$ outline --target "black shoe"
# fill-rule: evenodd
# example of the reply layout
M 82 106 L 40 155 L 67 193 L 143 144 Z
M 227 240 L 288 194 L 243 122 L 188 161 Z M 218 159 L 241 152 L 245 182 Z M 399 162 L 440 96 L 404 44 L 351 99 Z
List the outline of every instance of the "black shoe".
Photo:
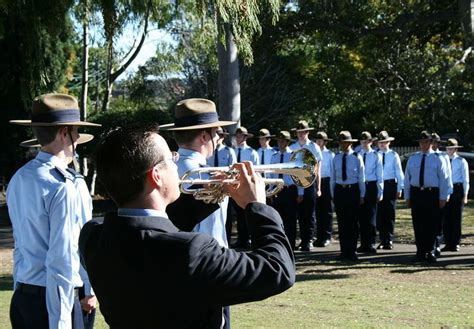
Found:
M 311 242 L 304 242 L 304 243 L 302 242 L 300 246 L 299 250 L 304 252 L 308 252 L 312 250 L 312 246 Z
M 386 242 L 384 245 L 383 243 L 382 249 L 387 250 L 391 250 L 393 249 L 393 245 L 392 241 L 390 241 Z
M 437 258 L 436 258 L 435 254 L 431 253 L 428 253 L 426 257 L 426 259 L 428 262 L 429 263 L 435 263 L 437 262 Z
M 347 258 L 348 260 L 353 261 L 358 261 L 359 259 L 357 255 L 355 254 L 351 254 L 353 255 L 349 255 Z
M 330 240 L 316 240 L 313 244 L 313 246 L 318 247 L 326 247 L 330 244 Z
M 436 249 L 435 247 L 434 256 L 436 257 L 440 257 L 441 255 L 441 250 L 438 246 Z
M 380 243 L 377 247 L 376 249 L 383 249 L 384 245 L 384 243 Z
M 451 252 L 455 252 L 459 251 L 460 247 L 458 246 L 460 245 L 452 246 L 447 245 L 440 250 L 443 252 L 449 251 Z
M 369 246 L 359 246 L 361 247 L 357 248 L 357 252 L 362 253 L 373 253 L 371 254 L 377 253 L 377 251 L 375 247 L 371 245 Z

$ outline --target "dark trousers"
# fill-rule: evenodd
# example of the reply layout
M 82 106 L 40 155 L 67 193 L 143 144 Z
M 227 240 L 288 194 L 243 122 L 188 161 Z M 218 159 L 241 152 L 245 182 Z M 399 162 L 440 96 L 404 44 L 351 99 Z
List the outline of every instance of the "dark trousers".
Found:
M 376 218 L 377 200 L 377 196 L 378 190 L 376 181 L 371 181 L 366 183 L 366 191 L 364 199 L 364 203 L 360 206 L 359 211 L 359 219 L 358 217 L 360 232 L 361 247 L 367 247 L 375 245 L 376 229 Z
M 316 224 L 315 215 L 315 186 L 314 184 L 309 187 L 304 189 L 303 201 L 299 204 L 297 208 L 297 213 L 300 230 L 300 236 L 302 244 L 307 243 L 312 241 L 314 234 Z
M 411 212 L 417 250 L 417 254 L 419 257 L 423 257 L 428 253 L 434 253 L 436 245 L 436 237 L 438 225 L 441 216 L 441 212 L 439 206 L 439 188 L 426 188 L 422 189 L 412 186 L 410 191 Z
M 227 211 L 227 217 L 225 225 L 226 229 L 226 234 L 229 247 L 231 245 L 232 233 L 232 229 L 233 223 L 236 218 L 236 207 L 238 207 L 235 202 L 232 198 L 229 198 L 228 206 Z
M 250 237 L 245 217 L 245 213 L 244 209 L 240 208 L 235 202 L 233 202 L 235 211 L 236 212 L 237 226 L 237 242 L 240 243 L 246 243 L 250 241 Z
M 385 180 L 384 185 L 383 200 L 377 204 L 377 210 L 376 227 L 379 232 L 381 243 L 385 245 L 390 243 L 393 239 L 395 222 L 396 207 L 397 191 L 397 183 L 394 179 L 390 180 Z
M 13 329 L 48 329 L 49 327 L 47 306 L 46 305 L 46 299 L 45 288 L 31 285 L 27 285 L 16 289 L 12 297 L 10 308 L 10 320 Z M 72 329 L 84 329 L 81 306 L 77 295 L 75 295 L 72 313 Z
M 454 184 L 453 188 L 453 192 L 451 196 L 444 209 L 444 221 L 443 225 L 444 237 L 445 244 L 450 247 L 454 247 L 460 244 L 461 238 L 462 216 L 464 205 L 463 201 L 464 195 L 464 191 L 462 183 Z
M 316 240 L 321 241 L 330 240 L 332 235 L 333 227 L 332 228 L 333 214 L 332 204 L 331 202 L 330 179 L 329 177 L 325 177 L 321 179 L 321 196 L 317 197 L 316 200 L 315 210 L 316 216 Z
M 296 224 L 297 194 L 297 188 L 294 184 L 290 186 L 285 186 L 276 196 L 273 202 L 273 207 L 277 210 L 281 217 L 283 221 L 284 227 L 285 232 L 292 247 L 295 248 L 296 242 Z
M 357 184 L 343 186 L 336 184 L 334 192 L 334 201 L 337 218 L 341 255 L 345 257 L 349 257 L 355 255 L 357 246 L 358 230 L 357 216 L 359 208 L 360 198 L 360 192 Z

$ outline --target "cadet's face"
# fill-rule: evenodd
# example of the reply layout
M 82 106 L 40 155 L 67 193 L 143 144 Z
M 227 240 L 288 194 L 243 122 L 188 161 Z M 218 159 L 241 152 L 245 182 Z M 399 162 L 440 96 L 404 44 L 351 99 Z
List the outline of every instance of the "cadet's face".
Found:
M 324 146 L 324 142 L 325 143 L 324 139 L 316 139 L 316 144 L 321 148 L 325 147 Z
M 209 136 L 209 132 L 206 131 L 205 133 L 209 139 L 207 143 L 207 153 L 206 157 L 208 157 L 212 155 L 214 151 L 214 148 L 217 144 L 218 138 L 219 140 L 219 136 L 217 133 L 217 127 L 213 127 L 215 128 L 211 128 L 211 131 Z
M 420 150 L 425 153 L 426 152 L 429 150 L 431 145 L 431 141 L 429 140 L 420 140 L 419 143 Z
M 360 142 L 363 148 L 368 148 L 368 147 L 371 143 L 371 141 L 369 140 L 361 140 Z
M 245 139 L 246 136 L 241 133 L 236 133 L 236 138 L 235 136 L 236 142 L 239 145 L 246 140 Z
M 387 150 L 390 143 L 391 142 L 378 142 L 378 146 L 380 149 L 385 151 L 386 150 Z
M 308 138 L 309 132 L 307 131 L 298 131 L 297 134 L 297 136 L 300 141 L 304 141 Z
M 343 152 L 349 151 L 348 150 L 350 147 L 352 143 L 346 142 L 341 142 L 340 147 Z
M 259 137 L 259 143 L 261 147 L 265 147 L 267 145 L 267 141 L 269 141 L 269 139 L 265 137 Z
M 284 151 L 288 145 L 290 143 L 287 140 L 283 139 L 278 139 L 277 141 L 279 149 L 281 150 L 279 151 Z
M 454 148 L 446 148 L 446 151 L 449 156 L 452 157 L 456 151 L 456 149 Z

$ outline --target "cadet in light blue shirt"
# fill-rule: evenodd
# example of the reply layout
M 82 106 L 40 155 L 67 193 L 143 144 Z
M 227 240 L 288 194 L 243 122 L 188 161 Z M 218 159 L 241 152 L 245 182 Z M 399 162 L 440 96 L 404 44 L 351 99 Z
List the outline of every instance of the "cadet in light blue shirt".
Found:
M 270 146 L 271 137 L 272 138 L 276 136 L 272 135 L 271 135 L 268 129 L 262 128 L 264 129 L 260 129 L 258 135 L 260 147 L 257 151 L 257 152 L 259 156 L 260 164 L 263 165 L 270 164 L 272 160 L 272 156 L 277 152 L 277 150 Z
M 312 244 L 316 247 L 325 247 L 329 245 L 332 237 L 333 225 L 332 223 L 333 219 L 332 199 L 331 192 L 331 176 L 334 156 L 334 153 L 326 147 L 328 141 L 331 141 L 325 132 L 319 131 L 316 135 L 316 144 L 320 147 L 322 154 L 322 160 L 320 163 L 321 187 L 320 186 L 321 193 L 316 199 L 315 209 L 316 219 L 316 241 Z
M 383 176 L 382 157 L 375 151 L 371 147 L 373 139 L 371 134 L 367 131 L 361 132 L 360 140 L 361 150 L 357 153 L 363 158 L 366 190 L 364 202 L 360 207 L 359 222 L 361 244 L 357 251 L 359 252 L 376 253 L 375 243 L 376 233 L 376 215 L 377 203 L 381 201 L 383 196 Z
M 258 154 L 254 149 L 247 145 L 247 139 L 253 137 L 253 134 L 249 133 L 245 127 L 242 126 L 236 129 L 235 139 L 236 145 L 235 151 L 237 158 L 237 162 L 249 161 L 256 165 L 260 164 L 260 160 Z M 236 248 L 246 249 L 250 248 L 250 237 L 246 223 L 244 211 L 233 202 L 232 203 L 232 207 L 236 210 L 237 226 L 237 240 L 233 247 Z
M 298 196 L 297 200 L 298 204 L 298 218 L 301 234 L 301 251 L 311 251 L 313 246 L 312 245 L 316 227 L 315 208 L 316 197 L 321 195 L 320 186 L 321 186 L 320 167 L 318 165 L 317 180 L 312 186 L 306 188 L 298 187 Z M 295 128 L 291 130 L 295 132 L 298 138 L 296 142 L 290 145 L 290 148 L 293 152 L 302 148 L 305 148 L 312 152 L 317 161 L 322 161 L 322 154 L 318 145 L 309 139 L 309 132 L 315 129 L 310 127 L 307 121 L 303 120 L 300 120 Z
M 457 150 L 461 147 L 456 139 L 450 138 L 447 142 L 446 149 L 449 157 L 452 175 L 453 191 L 449 200 L 446 205 L 443 228 L 445 247 L 440 251 L 459 251 L 462 232 L 462 214 L 464 206 L 468 202 L 469 182 L 469 170 L 467 161 L 457 154 Z
M 297 188 L 292 179 L 289 175 L 277 174 L 272 174 L 273 178 L 279 178 L 284 180 L 284 187 L 274 198 L 273 206 L 279 213 L 283 221 L 285 232 L 293 249 L 296 249 L 296 235 L 297 195 Z M 291 134 L 287 131 L 280 131 L 276 136 L 279 147 L 279 151 L 272 156 L 271 161 L 272 164 L 283 163 L 289 162 L 292 155 L 292 151 L 288 146 L 291 141 Z
M 428 132 L 423 131 L 418 140 L 421 151 L 409 157 L 405 172 L 405 197 L 407 204 L 412 210 L 412 218 L 417 249 L 417 254 L 414 261 L 422 261 L 435 262 L 437 261 L 435 253 L 436 243 L 436 235 L 441 218 L 441 209 L 445 206 L 449 193 L 449 185 L 448 170 L 444 161 L 436 154 L 432 151 L 432 137 Z
M 167 124 L 159 127 L 163 130 L 169 130 L 174 132 L 175 139 L 179 147 L 178 151 L 179 157 L 177 162 L 178 172 L 180 179 L 189 170 L 203 167 L 207 167 L 206 158 L 211 157 L 216 147 L 219 136 L 217 133 L 218 127 L 234 124 L 232 121 L 219 121 L 217 115 L 214 103 L 209 100 L 196 98 L 179 101 L 175 108 L 175 120 L 174 124 Z M 222 247 L 228 247 L 226 232 L 226 228 L 228 196 L 223 201 L 219 203 L 219 208 L 213 213 L 194 227 L 193 231 L 202 233 L 213 237 Z M 195 178 L 208 179 L 208 174 L 201 175 L 193 175 L 186 178 Z
M 230 147 L 224 144 L 224 138 L 230 134 L 223 131 L 223 129 L 219 127 L 216 132 L 219 137 L 217 141 L 217 145 L 216 149 L 213 154 L 213 155 L 207 158 L 207 162 L 208 166 L 215 167 L 231 166 L 236 162 L 236 158 L 235 151 Z
M 42 149 L 37 156 L 17 171 L 10 181 L 7 193 L 7 202 L 15 241 L 13 279 L 15 291 L 12 298 L 10 313 L 13 328 L 28 327 L 33 323 L 35 328 L 83 328 L 83 322 L 81 308 L 78 297 L 78 289 L 84 285 L 86 295 L 82 301 L 84 311 L 89 312 L 95 308 L 96 300 L 94 296 L 86 273 L 80 264 L 78 249 L 79 233 L 84 223 L 92 218 L 91 199 L 82 177 L 67 167 L 73 160 L 76 145 L 89 141 L 92 135 L 78 135 L 78 126 L 101 126 L 96 124 L 80 121 L 80 113 L 77 101 L 74 97 L 62 94 L 47 94 L 38 97 L 33 101 L 32 120 L 12 120 L 15 124 L 31 126 Z
M 335 155 L 333 166 L 331 179 L 332 187 L 332 193 L 336 212 L 339 231 L 339 239 L 341 252 L 337 260 L 347 260 L 354 261 L 358 260 L 356 253 L 358 234 L 358 225 L 357 218 L 359 211 L 360 205 L 363 204 L 366 191 L 365 186 L 364 164 L 361 156 L 353 152 L 351 145 L 358 140 L 352 138 L 349 131 L 341 131 L 339 134 L 339 140 L 341 151 Z
M 404 184 L 404 176 L 399 155 L 394 151 L 390 149 L 390 144 L 395 138 L 389 136 L 387 131 L 381 131 L 378 135 L 378 139 L 379 153 L 382 158 L 384 186 L 383 197 L 377 206 L 377 227 L 381 242 L 377 249 L 384 249 L 389 250 L 393 249 L 393 239 L 395 222 L 396 204 L 396 200 L 401 197 Z

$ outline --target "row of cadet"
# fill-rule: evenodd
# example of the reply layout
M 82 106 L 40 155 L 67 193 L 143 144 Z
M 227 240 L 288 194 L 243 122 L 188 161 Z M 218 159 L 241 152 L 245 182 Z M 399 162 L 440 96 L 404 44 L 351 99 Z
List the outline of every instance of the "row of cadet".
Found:
M 469 190 L 469 174 L 467 161 L 457 154 L 458 144 L 457 139 L 449 139 L 444 143 L 436 133 L 428 134 L 425 130 L 418 139 L 420 151 L 410 157 L 404 174 L 399 155 L 389 147 L 394 138 L 383 130 L 374 139 L 369 132 L 362 132 L 359 138 L 360 144 L 353 149 L 351 145 L 356 142 L 346 130 L 339 133 L 340 150 L 336 155 L 325 146 L 331 140 L 324 131 L 316 132 L 315 143 L 308 137 L 312 129 L 304 119 L 292 131 L 296 132 L 297 140 L 292 139 L 289 131 L 281 131 L 273 135 L 266 129 L 260 129 L 257 135 L 261 147 L 256 151 L 247 144 L 247 139 L 254 136 L 244 127 L 237 128 L 235 136 L 235 148 L 225 145 L 224 140 L 229 134 L 220 127 L 217 131 L 218 137 L 216 152 L 206 160 L 209 166 L 228 166 L 248 159 L 256 165 L 288 162 L 293 151 L 303 148 L 309 149 L 320 162 L 318 180 L 314 185 L 306 189 L 297 186 L 288 175 L 276 175 L 284 180 L 284 188 L 274 197 L 267 200 L 280 214 L 284 222 L 286 234 L 295 250 L 310 251 L 314 247 L 325 247 L 331 243 L 333 227 L 333 207 L 336 211 L 341 251 L 339 259 L 357 260 L 357 253 L 376 253 L 378 249 L 393 249 L 396 201 L 403 194 L 412 210 L 413 222 L 417 251 L 415 260 L 435 262 L 441 251 L 459 251 L 461 236 L 462 212 Z M 232 223 L 232 209 L 236 209 L 237 229 L 237 240 L 233 248 L 250 248 L 250 239 L 241 210 L 232 206 L 231 199 L 226 224 L 227 241 L 230 242 Z M 296 246 L 297 220 L 300 228 L 300 246 Z M 447 153 L 439 151 L 439 144 L 445 144 Z M 277 147 L 270 146 L 271 139 L 277 139 Z M 376 248 L 376 236 L 378 230 L 380 243 Z M 439 248 L 444 239 L 444 249 Z M 360 245 L 356 247 L 360 235 Z

